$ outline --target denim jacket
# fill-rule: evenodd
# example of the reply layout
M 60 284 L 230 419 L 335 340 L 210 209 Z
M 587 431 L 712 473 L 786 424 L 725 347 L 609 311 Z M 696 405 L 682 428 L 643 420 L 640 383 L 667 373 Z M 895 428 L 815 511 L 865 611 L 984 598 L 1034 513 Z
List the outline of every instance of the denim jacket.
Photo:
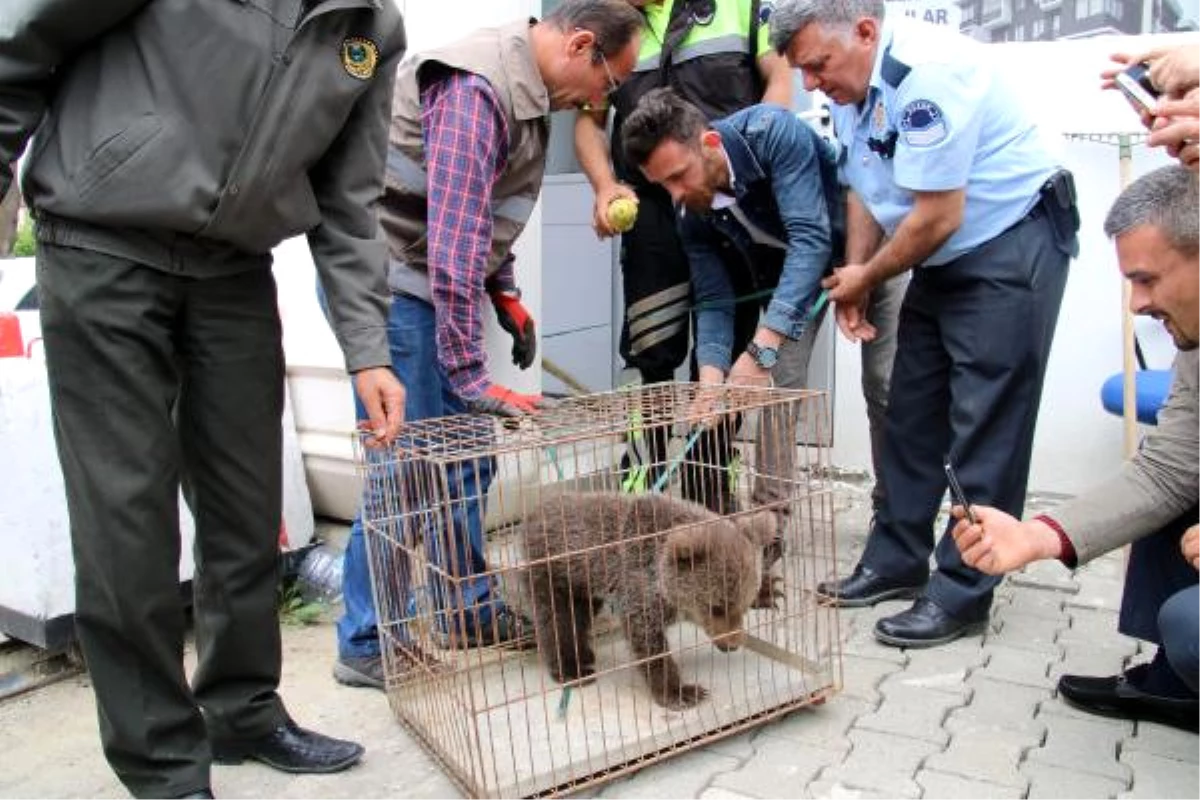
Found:
M 844 192 L 838 184 L 835 151 L 815 130 L 782 107 L 760 103 L 711 123 L 720 134 L 732 171 L 735 206 L 701 214 L 685 213 L 680 220 L 680 234 L 689 263 L 697 316 L 697 356 L 700 365 L 716 366 L 727 373 L 733 361 L 735 286 L 750 287 L 752 293 L 771 292 L 761 324 L 795 340 L 805 331 L 809 311 L 819 295 L 821 279 L 843 255 L 845 223 Z

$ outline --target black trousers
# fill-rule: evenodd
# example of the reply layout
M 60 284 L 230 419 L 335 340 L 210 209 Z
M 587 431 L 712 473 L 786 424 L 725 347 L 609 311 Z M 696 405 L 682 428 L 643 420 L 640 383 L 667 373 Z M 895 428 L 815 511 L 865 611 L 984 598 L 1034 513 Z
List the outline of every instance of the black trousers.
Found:
M 134 796 L 172 796 L 209 785 L 209 737 L 262 735 L 283 721 L 285 712 L 277 693 L 281 656 L 276 597 L 281 497 L 281 425 L 284 367 L 274 281 L 268 270 L 202 280 L 182 277 L 109 255 L 42 243 L 38 248 L 38 283 L 56 441 L 65 482 L 76 573 L 76 628 L 95 691 L 102 744 L 111 767 Z M 190 688 L 182 667 L 186 612 L 179 588 L 180 541 L 178 495 L 182 483 L 196 523 L 194 597 L 198 665 Z
M 1184 559 L 1179 545 L 1185 531 L 1200 521 L 1200 504 L 1151 535 L 1134 542 L 1130 551 L 1117 628 L 1124 634 L 1163 646 L 1172 668 L 1193 692 L 1200 693 L 1200 573 Z
M 1035 424 L 1047 361 L 1068 272 L 1068 257 L 1056 246 L 1050 222 L 1040 207 L 1004 233 L 945 266 L 917 268 L 901 308 L 897 348 L 887 410 L 881 467 L 888 494 L 877 512 L 861 563 L 884 575 L 916 579 L 928 574 L 929 558 L 934 549 L 933 525 L 947 486 L 942 455 L 949 453 L 969 501 L 994 506 L 1020 518 L 1023 512 Z M 926 596 L 949 613 L 969 620 L 987 612 L 997 579 L 965 566 L 951 536 L 945 534 L 936 548 L 937 570 L 927 586 Z
M 637 369 L 646 384 L 672 380 L 676 369 L 684 363 L 689 351 L 689 323 L 691 311 L 690 271 L 676 227 L 676 212 L 666 191 L 656 185 L 638 186 L 639 211 L 633 228 L 621 236 L 621 264 L 625 312 L 619 351 L 626 365 Z

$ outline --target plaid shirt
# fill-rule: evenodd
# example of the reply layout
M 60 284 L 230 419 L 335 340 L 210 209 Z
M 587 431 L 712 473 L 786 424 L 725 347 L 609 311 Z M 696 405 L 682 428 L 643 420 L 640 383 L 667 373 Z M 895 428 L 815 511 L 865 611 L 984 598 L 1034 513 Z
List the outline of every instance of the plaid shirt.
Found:
M 485 79 L 463 71 L 442 72 L 421 89 L 422 119 L 427 178 L 428 268 L 436 320 L 436 341 L 440 362 L 455 392 L 464 399 L 475 399 L 490 386 L 483 340 L 481 312 L 486 289 L 511 289 L 514 285 L 511 255 L 489 279 L 485 274 L 493 240 L 492 190 L 507 163 L 508 125 L 494 90 Z

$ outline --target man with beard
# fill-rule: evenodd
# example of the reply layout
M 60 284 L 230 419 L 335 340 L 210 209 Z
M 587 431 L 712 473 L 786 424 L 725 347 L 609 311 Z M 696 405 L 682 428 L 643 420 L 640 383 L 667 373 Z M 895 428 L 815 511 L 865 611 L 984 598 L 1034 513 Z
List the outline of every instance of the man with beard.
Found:
M 1038 560 L 1058 559 L 1071 568 L 1132 541 L 1118 628 L 1122 633 L 1159 644 L 1155 659 L 1110 677 L 1060 676 L 1057 689 L 1063 698 L 1088 712 L 1124 718 L 1153 721 L 1193 731 L 1197 730 L 1198 564 L 1198 374 L 1197 344 L 1200 339 L 1197 175 L 1180 166 L 1169 166 L 1150 173 L 1131 184 L 1116 200 L 1105 222 L 1105 232 L 1115 240 L 1121 271 L 1132 284 L 1131 311 L 1161 320 L 1179 348 L 1170 395 L 1138 453 L 1117 475 L 1051 512 L 1023 522 L 989 506 L 970 506 L 976 522 L 964 520 L 965 510 L 956 506 L 953 535 L 967 565 L 996 576 Z

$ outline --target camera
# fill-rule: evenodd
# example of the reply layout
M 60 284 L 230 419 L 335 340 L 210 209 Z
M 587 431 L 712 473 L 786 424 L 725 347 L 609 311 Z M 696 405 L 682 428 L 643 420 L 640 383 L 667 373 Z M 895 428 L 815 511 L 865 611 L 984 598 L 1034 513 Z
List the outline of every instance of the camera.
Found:
M 1139 63 L 1130 66 L 1115 76 L 1114 81 L 1116 85 L 1137 109 L 1152 114 L 1157 102 L 1159 94 L 1150 80 L 1148 64 Z

